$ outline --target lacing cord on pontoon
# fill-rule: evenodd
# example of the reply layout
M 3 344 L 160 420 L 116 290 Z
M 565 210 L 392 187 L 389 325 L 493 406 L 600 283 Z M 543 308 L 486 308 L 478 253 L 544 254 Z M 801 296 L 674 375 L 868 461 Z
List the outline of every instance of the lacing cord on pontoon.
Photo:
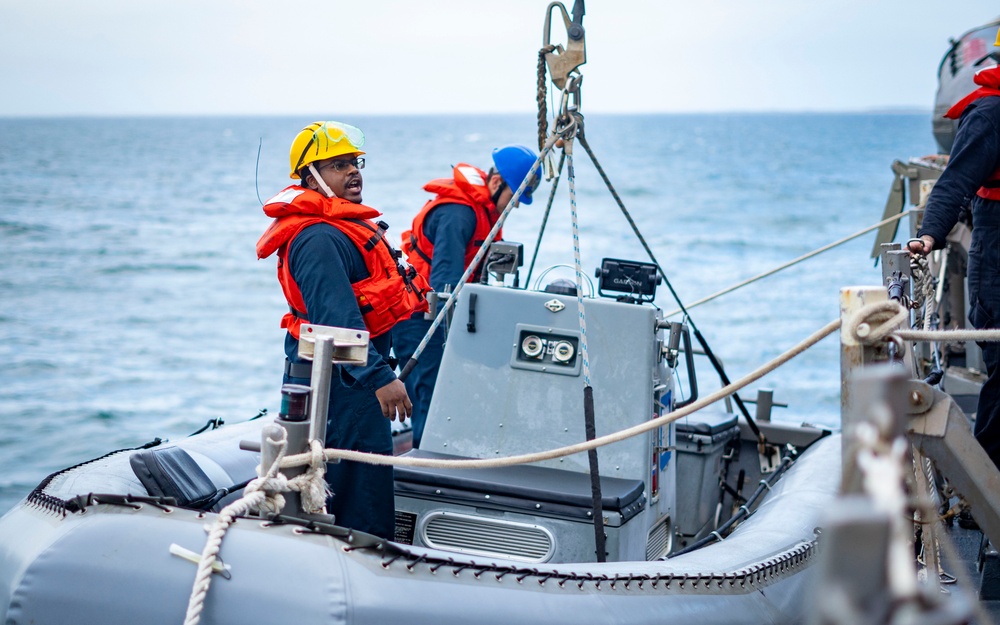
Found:
M 521 586 L 529 577 L 543 587 L 552 580 L 559 588 L 612 592 L 619 591 L 634 591 L 661 592 L 707 589 L 738 592 L 761 588 L 785 576 L 796 572 L 818 553 L 818 541 L 814 539 L 800 543 L 765 560 L 734 571 L 695 573 L 620 574 L 580 573 L 561 571 L 557 567 L 504 565 L 490 562 L 462 561 L 452 556 L 442 557 L 424 553 L 419 554 L 398 544 L 385 542 L 374 545 L 360 545 L 356 547 L 344 547 L 345 552 L 357 549 L 375 549 L 383 553 L 382 567 L 388 569 L 397 564 L 404 565 L 410 573 L 418 566 L 426 566 L 430 572 L 436 573 L 443 567 L 447 567 L 457 579 L 465 571 L 477 579 L 488 573 L 498 582 L 508 579 Z
M 527 581 L 536 581 L 541 588 L 552 582 L 560 589 L 608 592 L 664 592 L 706 589 L 739 592 L 761 588 L 798 571 L 817 555 L 820 549 L 817 529 L 814 536 L 764 560 L 735 570 L 691 573 L 622 574 L 582 573 L 560 570 L 557 565 L 521 565 L 477 560 L 467 556 L 443 556 L 414 549 L 347 528 L 317 521 L 291 517 L 277 516 L 264 523 L 282 524 L 300 527 L 300 531 L 333 537 L 347 544 L 340 548 L 345 552 L 364 550 L 381 554 L 381 568 L 404 567 L 409 574 L 422 567 L 434 575 L 447 570 L 457 579 L 464 573 L 478 580 L 485 575 L 499 583 L 509 580 L 520 587 Z
M 287 449 L 287 433 L 282 429 L 280 439 L 273 441 L 278 449 L 275 460 L 270 467 L 258 467 L 260 478 L 252 481 L 245 487 L 243 496 L 222 509 L 210 529 L 206 544 L 202 551 L 184 622 L 185 625 L 198 625 L 222 541 L 226 532 L 235 519 L 252 511 L 276 514 L 286 505 L 282 492 L 296 491 L 301 494 L 303 509 L 310 512 L 324 511 L 325 502 L 328 492 L 324 478 L 325 464 L 322 460 L 322 446 L 317 440 L 311 441 L 311 459 L 309 471 L 290 479 L 279 471 L 280 462 Z
M 141 446 L 113 451 L 99 457 L 66 468 L 49 475 L 26 497 L 26 504 L 65 516 L 66 512 L 74 512 L 86 506 L 86 503 L 94 494 L 84 495 L 68 501 L 50 495 L 45 492 L 49 485 L 60 476 L 73 471 L 83 466 L 95 463 L 118 454 L 148 449 L 155 447 L 163 443 L 162 439 L 157 438 Z

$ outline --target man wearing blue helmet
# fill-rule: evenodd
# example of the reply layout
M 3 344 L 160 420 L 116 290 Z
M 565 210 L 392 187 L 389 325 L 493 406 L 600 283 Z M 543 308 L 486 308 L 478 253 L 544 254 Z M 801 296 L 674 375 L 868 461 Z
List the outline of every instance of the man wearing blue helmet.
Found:
M 436 196 L 425 204 L 414 220 L 410 231 L 402 233 L 402 248 L 409 262 L 430 284 L 435 292 L 444 292 L 448 286 L 453 290 L 497 221 L 500 213 L 510 202 L 514 193 L 535 166 L 538 157 L 531 149 L 520 145 L 508 145 L 493 150 L 493 167 L 487 172 L 463 162 L 454 167 L 452 178 L 432 180 L 423 187 Z M 412 427 L 414 448 L 419 446 L 443 350 L 445 328 L 439 327 L 405 380 L 408 395 L 413 403 Z M 392 331 L 393 347 L 401 365 L 405 366 L 432 324 L 419 313 L 397 324 Z M 531 204 L 533 192 L 540 177 L 536 174 L 519 199 L 519 204 Z M 472 282 L 478 279 L 481 267 L 469 277 Z

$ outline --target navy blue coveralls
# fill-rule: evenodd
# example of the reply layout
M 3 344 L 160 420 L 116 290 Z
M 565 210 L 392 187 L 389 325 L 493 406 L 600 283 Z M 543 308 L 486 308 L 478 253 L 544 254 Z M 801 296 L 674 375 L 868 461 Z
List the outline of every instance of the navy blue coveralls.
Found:
M 330 224 L 320 223 L 306 227 L 291 242 L 287 256 L 292 275 L 303 296 L 310 323 L 338 327 L 364 329 L 365 325 L 351 285 L 369 276 L 363 257 L 348 236 Z M 367 366 L 335 365 L 331 385 L 326 441 L 328 447 L 392 455 L 391 422 L 383 415 L 375 390 L 395 380 L 396 376 L 386 361 L 391 345 L 391 334 L 387 332 L 370 340 Z M 337 524 L 389 539 L 393 538 L 395 521 L 393 468 L 343 461 L 327 465 L 326 479 L 333 493 L 327 510 L 335 515 Z M 298 356 L 298 341 L 289 334 L 285 338 L 286 368 L 284 382 L 309 385 L 310 379 L 288 365 L 304 363 Z
M 992 96 L 978 99 L 968 106 L 961 116 L 949 162 L 929 197 L 922 226 L 917 235 L 931 235 L 934 239 L 936 248 L 944 248 L 946 237 L 959 218 L 961 210 L 971 202 L 973 226 L 967 273 L 970 301 L 969 320 L 976 329 L 1000 328 L 1000 202 L 980 198 L 975 193 L 1000 165 L 1000 97 Z M 974 432 L 976 438 L 996 465 L 1000 468 L 1000 344 L 993 342 L 981 342 L 988 378 L 980 393 Z
M 465 253 L 476 228 L 476 215 L 472 207 L 461 204 L 450 203 L 440 205 L 432 209 L 424 221 L 424 235 L 434 245 L 429 283 L 435 292 L 442 292 L 447 285 L 454 291 L 465 269 Z M 444 347 L 445 329 L 443 323 L 437 329 L 418 359 L 418 363 L 410 372 L 404 382 L 413 406 L 412 425 L 414 447 L 419 447 L 440 365 Z M 417 313 L 408 320 L 401 321 L 392 330 L 393 348 L 401 366 L 404 368 L 433 322 L 423 319 L 423 313 Z

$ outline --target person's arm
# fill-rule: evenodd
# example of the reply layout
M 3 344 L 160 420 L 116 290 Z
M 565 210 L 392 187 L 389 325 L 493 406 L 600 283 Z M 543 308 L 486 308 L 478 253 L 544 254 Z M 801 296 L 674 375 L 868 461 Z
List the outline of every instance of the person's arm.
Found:
M 305 229 L 293 241 L 289 250 L 288 260 L 291 273 L 303 296 L 310 323 L 338 327 L 365 329 L 365 324 L 352 288 L 352 282 L 369 276 L 359 251 L 345 234 L 328 224 L 319 224 Z M 400 415 L 407 417 L 412 413 L 412 407 L 403 387 L 389 366 L 370 341 L 368 348 L 368 363 L 364 365 L 343 365 L 344 370 L 359 384 L 373 392 L 382 404 L 383 414 L 390 418 Z
M 476 216 L 473 208 L 459 204 L 444 204 L 437 207 L 429 214 L 425 223 L 424 232 L 434 246 L 431 266 L 430 283 L 434 290 L 440 292 L 447 284 L 454 290 L 465 270 L 465 251 L 475 231 Z
M 975 103 L 963 114 L 955 139 L 948 165 L 935 185 L 928 200 L 923 222 L 917 235 L 923 242 L 919 246 L 915 241 L 908 244 L 911 251 L 927 252 L 944 247 L 947 235 L 958 221 L 962 209 L 970 203 L 977 191 L 1000 164 L 1000 98 L 992 97 Z

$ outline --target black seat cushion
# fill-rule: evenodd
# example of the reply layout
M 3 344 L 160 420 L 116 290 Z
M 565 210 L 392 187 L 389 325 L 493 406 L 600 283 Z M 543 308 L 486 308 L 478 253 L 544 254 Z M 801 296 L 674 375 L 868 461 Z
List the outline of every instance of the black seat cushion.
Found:
M 437 469 L 406 467 L 395 467 L 394 472 L 397 488 L 417 485 L 458 490 L 483 495 L 496 495 L 525 500 L 589 509 L 592 503 L 590 476 L 584 473 L 526 465 L 487 469 Z M 602 507 L 605 511 L 621 513 L 628 518 L 642 507 L 636 505 L 642 496 L 644 487 L 643 481 L 601 476 Z M 406 453 L 403 457 L 445 459 L 460 459 L 460 457 L 415 449 Z
M 689 417 L 686 417 L 675 422 L 676 431 L 690 434 L 711 435 L 715 435 L 729 430 L 737 425 L 737 415 L 733 413 L 714 413 L 701 411 Z
M 130 464 L 134 472 L 149 494 L 153 496 L 174 498 L 178 506 L 200 509 L 205 509 L 212 506 L 228 492 L 223 489 L 218 489 L 197 463 L 185 450 L 178 447 L 168 447 L 157 449 L 148 449 L 131 454 Z

